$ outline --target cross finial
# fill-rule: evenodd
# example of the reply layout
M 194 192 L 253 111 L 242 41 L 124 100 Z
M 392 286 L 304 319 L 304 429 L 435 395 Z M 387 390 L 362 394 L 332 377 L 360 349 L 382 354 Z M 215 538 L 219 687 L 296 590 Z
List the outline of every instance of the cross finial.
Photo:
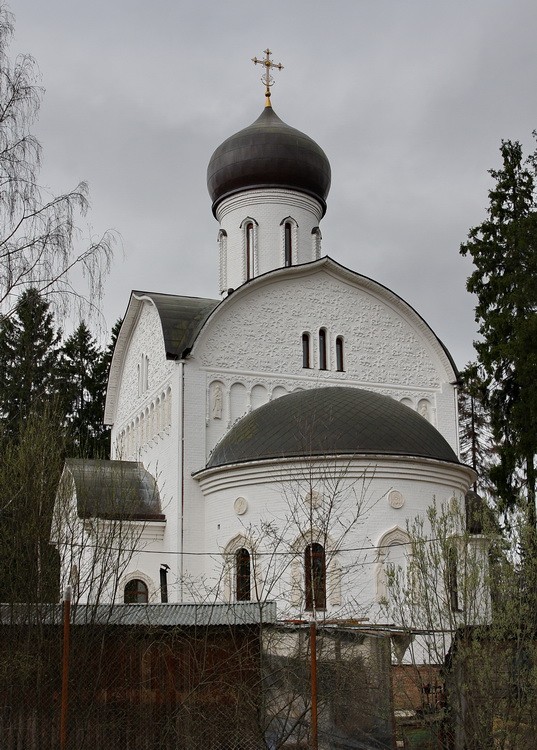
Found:
M 271 54 L 271 50 L 267 48 L 264 52 L 266 58 L 262 59 L 258 59 L 257 57 L 252 58 L 253 64 L 261 64 L 266 68 L 261 79 L 265 87 L 265 98 L 266 96 L 265 106 L 269 107 L 271 106 L 270 95 L 271 97 L 270 87 L 274 84 L 274 80 L 271 74 L 271 69 L 276 68 L 281 71 L 284 67 L 281 63 L 275 64 L 270 58 Z

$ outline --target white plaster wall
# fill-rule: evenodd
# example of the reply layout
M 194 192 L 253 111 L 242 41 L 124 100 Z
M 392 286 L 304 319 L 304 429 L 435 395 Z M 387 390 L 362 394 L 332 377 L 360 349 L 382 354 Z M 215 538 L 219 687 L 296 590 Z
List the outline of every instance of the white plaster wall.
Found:
M 160 393 L 165 393 L 173 367 L 173 362 L 166 361 L 166 356 L 161 324 L 159 315 L 153 303 L 149 301 L 145 301 L 142 307 L 124 358 L 123 367 L 117 401 L 116 417 L 113 429 L 113 440 L 118 432 L 131 420 L 141 416 Z M 139 394 L 138 375 L 138 366 L 141 362 L 142 356 L 148 356 L 148 388 L 143 392 Z
M 407 313 L 402 303 L 395 305 L 370 288 L 364 288 L 322 270 L 292 277 L 292 268 L 289 276 L 272 281 L 262 280 L 231 295 L 201 333 L 187 365 L 189 371 L 199 370 L 199 377 L 205 380 L 203 399 L 206 430 L 206 457 L 221 438 L 240 417 L 262 403 L 298 389 L 334 385 L 350 385 L 375 391 L 405 402 L 418 412 L 427 403 L 426 416 L 457 451 L 457 432 L 452 371 L 446 358 L 432 342 L 432 335 L 414 313 Z M 326 328 L 328 343 L 328 370 L 319 370 L 318 331 L 322 327 Z M 312 368 L 302 368 L 302 332 L 310 332 L 312 341 Z M 344 372 L 336 371 L 335 340 L 338 335 L 344 338 Z M 221 415 L 215 416 L 213 408 L 214 390 L 218 382 L 221 394 Z
M 424 515 L 432 502 L 448 504 L 455 498 L 460 505 L 472 480 L 471 472 L 463 467 L 431 461 L 371 457 L 366 460 L 336 460 L 328 462 L 260 462 L 256 465 L 228 467 L 205 472 L 199 481 L 205 497 L 206 511 L 205 553 L 212 562 L 212 581 L 225 599 L 231 592 L 225 581 L 225 550 L 244 545 L 252 551 L 258 571 L 258 591 L 251 594 L 261 599 L 277 599 L 280 615 L 298 616 L 304 609 L 302 557 L 307 541 L 296 542 L 313 527 L 325 534 L 328 541 L 320 540 L 327 549 L 328 585 L 327 617 L 368 617 L 373 623 L 380 620 L 378 575 L 379 543 L 386 532 L 398 528 L 404 531 L 408 520 Z M 307 496 L 311 488 L 324 498 L 310 520 Z M 392 507 L 392 491 L 400 492 L 403 502 L 400 507 Z M 246 511 L 238 513 L 235 503 L 238 497 L 246 499 Z M 267 534 L 265 526 L 270 523 L 276 535 Z M 361 508 L 358 519 L 353 521 L 358 502 Z M 341 550 L 331 557 L 330 546 Z M 300 586 L 300 596 L 296 592 L 297 582 Z
M 215 581 L 219 551 L 250 519 L 237 517 L 230 508 L 240 489 L 206 501 L 194 473 L 202 470 L 214 445 L 243 414 L 267 401 L 298 389 L 338 384 L 367 388 L 403 400 L 418 411 L 423 400 L 428 401 L 428 417 L 454 446 L 456 442 L 455 417 L 452 387 L 448 385 L 449 367 L 435 349 L 423 324 L 401 304 L 395 304 L 372 287 L 367 288 L 322 268 L 309 273 L 297 268 L 280 271 L 278 278 L 258 279 L 230 296 L 203 330 L 186 362 L 166 362 L 160 322 L 152 302 L 144 303 L 127 349 L 118 397 L 117 417 L 112 439 L 123 441 L 123 431 L 144 413 L 144 421 L 163 393 L 170 396 L 159 430 L 146 428 L 156 422 L 150 418 L 145 423 L 143 437 L 134 456 L 156 477 L 167 523 L 162 537 L 132 561 L 125 575 L 142 570 L 157 586 L 160 563 L 169 564 L 169 601 L 191 601 L 209 595 L 202 579 Z M 328 332 L 329 355 L 328 370 L 302 369 L 302 332 L 311 331 L 314 365 L 318 360 L 317 334 L 322 325 Z M 149 357 L 148 391 L 138 396 L 137 366 L 143 353 Z M 335 337 L 341 335 L 345 342 L 345 372 L 335 372 Z M 265 503 L 278 489 L 262 481 L 258 489 Z M 384 527 L 384 510 L 366 533 L 372 537 Z M 216 383 L 221 389 L 221 412 L 214 411 L 212 397 Z M 430 484 L 418 504 L 429 503 L 435 488 Z M 374 497 L 381 497 L 389 484 L 374 487 Z M 417 497 L 415 488 L 404 488 L 408 497 Z M 184 418 L 184 441 L 181 427 Z
M 179 601 L 181 593 L 182 566 L 181 559 L 181 498 L 182 476 L 181 450 L 182 442 L 182 363 L 167 360 L 159 315 L 152 301 L 144 301 L 125 354 L 122 375 L 118 393 L 117 416 L 112 432 L 112 458 L 140 461 L 155 478 L 159 489 L 162 511 L 166 517 L 166 523 L 161 537 L 148 543 L 142 538 L 140 553 L 133 557 L 126 569 L 123 583 L 134 571 L 141 571 L 153 581 L 151 590 L 154 599 L 158 594 L 160 564 L 166 563 L 170 568 L 168 575 L 169 601 Z M 142 356 L 148 356 L 148 388 L 139 394 L 137 369 Z M 122 597 L 122 584 L 116 596 Z
M 316 260 L 318 249 L 312 236 L 312 229 L 318 226 L 322 215 L 320 203 L 305 195 L 294 191 L 273 189 L 245 191 L 222 202 L 218 207 L 217 216 L 221 227 L 227 234 L 225 253 L 221 252 L 220 263 L 226 266 L 220 269 L 221 284 L 226 285 L 219 291 L 224 291 L 230 288 L 236 289 L 246 281 L 246 261 L 244 223 L 247 218 L 253 219 L 255 226 L 255 277 L 271 270 L 284 266 L 284 238 L 282 222 L 290 216 L 297 224 L 293 234 L 293 265 Z

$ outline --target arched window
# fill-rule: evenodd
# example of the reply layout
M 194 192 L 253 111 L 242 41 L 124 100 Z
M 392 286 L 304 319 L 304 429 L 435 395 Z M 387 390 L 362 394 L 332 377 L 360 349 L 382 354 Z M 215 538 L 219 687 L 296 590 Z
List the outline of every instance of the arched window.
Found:
M 326 329 L 322 328 L 319 331 L 319 367 L 322 371 L 327 369 L 327 334 Z
M 402 529 L 395 527 L 382 536 L 379 542 L 377 557 L 378 564 L 377 571 L 377 596 L 379 601 L 389 599 L 391 586 L 397 581 L 403 583 L 407 581 L 410 541 L 408 534 Z
M 148 587 L 141 579 L 131 579 L 126 585 L 124 591 L 124 603 L 130 604 L 139 603 L 148 603 Z
M 236 601 L 250 601 L 251 597 L 251 577 L 250 554 L 246 548 L 240 548 L 235 554 L 236 593 Z
M 286 267 L 292 265 L 292 225 L 290 221 L 286 221 L 284 225 L 284 259 Z
M 326 566 L 325 551 L 322 545 L 317 543 L 312 543 L 306 547 L 304 554 L 305 586 L 305 610 L 326 609 Z
M 336 339 L 336 367 L 337 371 L 344 372 L 343 339 L 340 335 Z
M 311 368 L 310 347 L 310 334 L 306 332 L 302 334 L 302 368 Z
M 246 280 L 252 279 L 254 275 L 254 226 L 253 222 L 248 222 L 245 227 L 246 250 L 245 248 L 246 256 Z

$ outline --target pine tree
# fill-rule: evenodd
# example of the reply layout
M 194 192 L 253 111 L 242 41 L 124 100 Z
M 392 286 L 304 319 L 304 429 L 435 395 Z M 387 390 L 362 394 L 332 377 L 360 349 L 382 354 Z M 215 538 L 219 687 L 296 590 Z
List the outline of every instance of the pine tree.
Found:
M 524 512 L 530 528 L 536 529 L 535 494 L 535 456 L 537 452 L 537 294 L 537 207 L 535 191 L 536 154 L 524 162 L 521 144 L 505 140 L 501 146 L 503 164 L 500 170 L 490 170 L 496 186 L 488 193 L 490 201 L 485 221 L 470 231 L 467 242 L 461 245 L 461 255 L 472 255 L 475 267 L 467 282 L 467 289 L 477 295 L 476 315 L 481 339 L 475 345 L 484 375 L 486 392 L 485 404 L 490 413 L 492 431 L 498 448 L 500 462 L 490 472 L 504 509 L 519 509 Z
M 58 392 L 58 367 L 60 332 L 55 329 L 53 315 L 49 308 L 49 304 L 35 288 L 29 288 L 19 297 L 14 314 L 11 318 L 2 320 L 0 324 L 0 417 L 5 435 L 12 438 L 17 436 L 22 422 L 56 400 Z
M 107 375 L 108 375 L 117 340 L 123 322 L 123 318 L 118 318 L 112 328 L 110 341 L 104 353 L 107 369 Z
M 81 322 L 73 334 L 66 340 L 62 350 L 60 373 L 70 448 L 71 455 L 88 458 L 104 458 L 108 455 L 109 428 L 104 426 L 103 422 L 108 370 L 107 354 L 100 349 L 85 323 Z

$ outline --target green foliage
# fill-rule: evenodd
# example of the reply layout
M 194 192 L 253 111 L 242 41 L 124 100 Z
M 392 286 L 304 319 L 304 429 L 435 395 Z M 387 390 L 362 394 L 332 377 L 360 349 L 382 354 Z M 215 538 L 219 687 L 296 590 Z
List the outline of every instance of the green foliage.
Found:
M 0 450 L 3 458 L 0 464 L 0 602 L 23 602 L 58 601 L 59 564 L 57 552 L 49 543 L 53 503 L 61 472 L 64 454 L 64 437 L 58 413 L 49 404 L 38 413 L 32 413 L 20 424 L 17 441 L 4 434 L 0 436 Z
M 490 472 L 497 461 L 497 447 L 493 437 L 488 410 L 485 405 L 487 394 L 484 377 L 479 366 L 474 364 L 469 364 L 461 374 L 458 397 L 460 448 L 461 460 L 475 470 L 478 478 L 474 484 L 474 490 L 489 499 L 494 498 L 495 492 L 490 477 Z
M 489 409 L 492 431 L 499 450 L 499 462 L 490 472 L 504 509 L 524 508 L 531 526 L 535 528 L 535 455 L 537 451 L 537 380 L 535 376 L 537 365 L 537 206 L 535 190 L 536 160 L 535 154 L 524 162 L 521 145 L 517 142 L 503 141 L 501 148 L 503 167 L 490 172 L 496 184 L 489 194 L 490 201 L 486 220 L 470 230 L 467 242 L 461 245 L 461 255 L 471 254 L 476 268 L 468 279 L 467 288 L 477 296 L 476 314 L 481 340 L 475 344 L 484 377 L 485 405 Z
M 408 538 L 406 566 L 388 571 L 388 594 L 384 607 L 390 621 L 401 627 L 406 637 L 405 661 L 410 662 L 417 691 L 422 685 L 419 668 L 424 663 L 442 665 L 441 675 L 445 684 L 447 712 L 441 705 L 427 716 L 429 728 L 437 733 L 435 747 L 440 747 L 448 736 L 453 742 L 449 747 L 483 750 L 490 748 L 529 748 L 537 730 L 537 647 L 534 603 L 528 593 L 526 565 L 521 563 L 516 538 L 507 539 L 502 536 L 490 510 L 482 503 L 482 533 L 473 534 L 467 523 L 467 509 L 452 503 L 431 505 L 424 517 L 419 517 L 407 525 Z
M 16 437 L 23 422 L 33 414 L 38 413 L 54 402 L 58 394 L 58 372 L 60 332 L 54 328 L 53 316 L 48 302 L 44 300 L 35 288 L 30 288 L 21 295 L 17 303 L 14 315 L 8 319 L 4 319 L 0 327 L 0 413 L 5 435 Z
M 59 368 L 59 378 L 62 388 L 62 397 L 65 413 L 65 419 L 69 437 L 69 454 L 75 457 L 102 458 L 108 457 L 110 428 L 103 426 L 103 420 L 108 372 L 107 354 L 101 350 L 83 321 L 75 331 L 65 342 L 62 348 L 62 355 Z
M 84 323 L 62 344 L 49 304 L 34 287 L 21 294 L 13 315 L 0 323 L 0 601 L 40 602 L 57 600 L 59 573 L 57 553 L 49 543 L 53 505 L 65 457 L 107 457 L 109 438 L 108 429 L 103 426 L 104 403 L 110 354 L 99 347 Z

